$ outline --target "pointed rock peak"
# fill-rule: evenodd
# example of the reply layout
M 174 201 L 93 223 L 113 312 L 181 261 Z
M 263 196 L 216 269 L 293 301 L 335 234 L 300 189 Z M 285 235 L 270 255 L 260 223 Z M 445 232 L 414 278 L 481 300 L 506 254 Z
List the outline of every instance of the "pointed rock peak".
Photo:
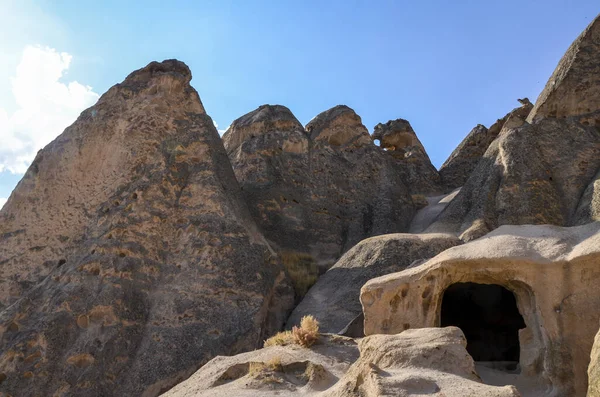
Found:
M 391 120 L 384 124 L 380 123 L 375 126 L 372 138 L 374 140 L 379 140 L 381 147 L 387 150 L 404 150 L 405 148 L 418 147 L 424 151 L 424 148 L 412 127 L 408 121 L 403 119 L 398 119 L 394 120 Z
M 326 142 L 333 146 L 346 146 L 350 145 L 358 147 L 372 144 L 368 131 L 362 123 L 361 117 L 357 115 L 354 110 L 345 105 L 338 105 L 319 114 L 306 125 L 306 131 L 310 134 L 310 138 L 314 141 Z
M 271 105 L 265 104 L 250 112 L 240 117 L 233 122 L 224 134 L 222 139 L 225 147 L 229 153 L 239 147 L 243 142 L 269 133 L 278 132 L 283 133 L 291 131 L 299 131 L 303 133 L 303 126 L 287 107 L 280 105 Z
M 166 75 L 170 75 L 179 78 L 183 78 L 188 83 L 192 80 L 192 75 L 190 69 L 184 62 L 174 59 L 169 59 L 161 62 L 153 61 L 146 66 L 133 72 L 128 75 L 123 84 L 130 82 L 141 82 L 148 81 L 154 78 Z
M 161 62 L 153 61 L 146 66 L 129 74 L 124 81 L 112 87 L 99 99 L 98 104 L 108 103 L 112 106 L 121 104 L 125 101 L 130 101 L 130 106 L 136 103 L 142 108 L 154 109 L 157 113 L 164 114 L 168 112 L 176 112 L 184 108 L 188 111 L 205 115 L 205 110 L 197 92 L 190 84 L 192 76 L 190 69 L 185 63 L 177 60 L 166 60 Z
M 584 122 L 600 125 L 600 16 L 599 14 L 571 45 L 562 58 L 537 100 L 527 120 L 531 122 L 536 119 L 547 117 L 561 118 L 575 116 L 582 116 Z

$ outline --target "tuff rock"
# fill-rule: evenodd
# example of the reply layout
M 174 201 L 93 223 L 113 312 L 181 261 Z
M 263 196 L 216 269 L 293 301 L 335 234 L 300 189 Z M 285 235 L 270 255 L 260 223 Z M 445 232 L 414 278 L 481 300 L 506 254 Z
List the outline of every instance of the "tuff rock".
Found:
M 186 65 L 175 60 L 153 63 L 133 73 L 102 96 L 96 105 L 82 113 L 78 120 L 40 153 L 2 210 L 0 249 L 3 259 L 2 300 L 6 306 L 0 314 L 0 374 L 2 395 L 48 396 L 53 395 L 84 396 L 155 396 L 180 382 L 217 354 L 234 354 L 257 347 L 265 337 L 279 328 L 294 297 L 281 265 L 252 220 L 213 122 L 206 113 L 195 90 L 189 84 L 191 75 Z
M 252 215 L 268 240 L 276 250 L 289 257 L 307 255 L 323 270 L 327 269 L 346 251 L 361 240 L 370 236 L 407 230 L 414 212 L 413 202 L 393 159 L 370 142 L 367 131 L 354 111 L 345 106 L 339 106 L 317 115 L 304 129 L 287 107 L 266 105 L 234 121 L 222 138 Z

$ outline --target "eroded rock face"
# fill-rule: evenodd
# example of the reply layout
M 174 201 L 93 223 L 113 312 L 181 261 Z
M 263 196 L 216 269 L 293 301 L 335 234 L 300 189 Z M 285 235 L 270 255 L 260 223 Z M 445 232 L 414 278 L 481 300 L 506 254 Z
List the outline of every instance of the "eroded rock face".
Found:
M 340 397 L 361 396 L 368 397 L 391 396 L 434 395 L 455 397 L 468 396 L 521 397 L 515 386 L 506 386 L 500 387 L 483 384 L 476 371 L 473 360 L 465 351 L 466 341 L 460 329 L 453 327 L 439 328 L 411 329 L 395 335 L 375 335 L 364 338 L 359 343 L 360 357 L 352 366 L 343 378 L 333 387 L 321 395 L 325 397 Z
M 440 168 L 439 172 L 442 183 L 446 191 L 449 192 L 464 185 L 492 142 L 498 135 L 503 128 L 516 128 L 523 125 L 533 106 L 527 98 L 519 99 L 522 106 L 514 109 L 496 122 L 488 129 L 482 125 L 477 125 L 458 146 Z
M 325 332 L 337 333 L 343 330 L 351 321 L 362 313 L 362 309 L 359 299 L 361 287 L 369 280 L 376 277 L 402 270 L 409 266 L 416 261 L 428 259 L 449 248 L 462 242 L 452 235 L 434 234 L 419 235 L 405 234 L 391 234 L 369 238 L 362 241 L 345 254 L 340 260 L 321 277 L 295 309 L 288 320 L 288 328 L 299 323 L 301 318 L 306 315 L 314 315 L 320 323 L 320 328 Z
M 423 264 L 400 272 L 370 280 L 361 290 L 366 335 L 397 333 L 407 329 L 441 326 L 441 320 L 455 313 L 445 305 L 446 295 L 450 289 L 469 283 L 480 286 L 492 286 L 506 290 L 513 297 L 512 308 L 521 315 L 524 325 L 505 323 L 506 306 L 497 304 L 495 295 L 482 294 L 476 301 L 478 305 L 484 305 L 486 301 L 491 303 L 482 314 L 473 313 L 474 322 L 463 329 L 468 338 L 482 329 L 486 330 L 485 338 L 468 340 L 482 355 L 499 351 L 498 346 L 508 339 L 510 328 L 518 342 L 518 359 L 521 372 L 517 375 L 489 369 L 484 373 L 478 370 L 485 382 L 486 377 L 517 386 L 527 396 L 585 396 L 587 388 L 586 372 L 594 339 L 600 318 L 600 279 L 597 275 L 600 256 L 600 222 L 582 226 L 567 228 L 545 225 L 503 226 L 476 241 L 449 249 Z M 469 310 L 465 304 L 455 309 L 460 313 Z M 495 343 L 479 343 L 487 340 Z
M 481 236 L 501 225 L 512 224 L 550 224 L 563 226 L 576 224 L 579 217 L 577 213 L 580 199 L 600 166 L 600 131 L 593 127 L 585 126 L 572 119 L 559 120 L 547 118 L 533 124 L 525 124 L 517 128 L 503 129 L 498 138 L 494 140 L 461 191 L 426 231 L 459 233 L 462 239 L 468 241 Z
M 282 106 L 265 105 L 235 121 L 222 138 L 235 172 L 253 216 L 267 238 L 278 251 L 290 256 L 298 254 L 309 255 L 323 269 L 330 267 L 344 252 L 361 240 L 369 236 L 407 230 L 414 211 L 412 200 L 393 159 L 366 139 L 368 135 L 358 116 L 349 107 L 339 106 L 322 113 L 313 119 L 305 130 L 288 109 Z
M 600 397 L 600 333 L 599 331 L 595 338 L 594 344 L 592 349 L 591 356 L 590 364 L 588 370 L 589 387 L 588 390 L 587 397 Z
M 600 16 L 598 16 L 581 34 L 571 45 L 559 63 L 544 89 L 539 96 L 528 119 L 530 122 L 535 119 L 547 117 L 560 118 L 578 116 L 582 121 L 592 125 L 600 125 Z
M 431 163 L 430 159 L 409 122 L 403 119 L 391 120 L 384 124 L 381 123 L 375 126 L 372 140 L 380 140 L 380 146 L 385 149 L 397 162 L 404 179 L 412 194 L 427 195 L 433 195 L 442 193 L 439 174 L 435 168 Z
M 5 303 L 13 303 L 0 313 L 0 356 L 1 390 L 8 395 L 118 396 L 123 395 L 155 396 L 182 380 L 217 354 L 232 354 L 257 347 L 263 339 L 280 325 L 294 297 L 278 261 L 251 218 L 220 139 L 195 90 L 189 85 L 191 75 L 186 65 L 175 60 L 151 64 L 135 72 L 103 95 L 95 106 L 83 112 L 77 121 L 40 153 L 2 211 L 0 251 L 6 260 L 1 264 L 4 274 L 17 275 L 18 296 L 6 293 L 6 281 L 1 289 Z

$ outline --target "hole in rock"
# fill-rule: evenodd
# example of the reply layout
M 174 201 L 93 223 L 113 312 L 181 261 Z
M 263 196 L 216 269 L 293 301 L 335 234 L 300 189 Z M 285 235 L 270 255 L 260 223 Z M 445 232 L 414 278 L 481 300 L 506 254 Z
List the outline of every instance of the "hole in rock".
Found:
M 525 328 L 525 323 L 517 308 L 516 299 L 513 293 L 502 286 L 493 284 L 457 283 L 447 288 L 443 297 L 441 313 L 441 326 L 458 326 L 463 332 L 467 340 L 467 351 L 473 357 L 474 361 L 483 363 L 487 366 L 507 371 L 517 370 L 520 357 L 519 329 Z

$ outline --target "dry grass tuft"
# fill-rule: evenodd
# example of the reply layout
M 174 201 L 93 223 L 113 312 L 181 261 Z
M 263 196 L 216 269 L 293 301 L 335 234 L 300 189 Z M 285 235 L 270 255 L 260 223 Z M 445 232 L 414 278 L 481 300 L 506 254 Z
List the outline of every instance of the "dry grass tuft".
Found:
M 310 255 L 303 253 L 291 251 L 284 251 L 279 254 L 283 264 L 293 284 L 296 295 L 299 298 L 303 298 L 310 288 L 317 280 L 319 275 L 319 271 L 313 257 Z
M 277 346 L 284 346 L 294 344 L 307 348 L 313 345 L 319 338 L 319 325 L 317 320 L 311 315 L 302 317 L 299 327 L 294 326 L 291 331 L 286 331 L 280 332 L 268 339 L 264 343 L 264 347 Z

